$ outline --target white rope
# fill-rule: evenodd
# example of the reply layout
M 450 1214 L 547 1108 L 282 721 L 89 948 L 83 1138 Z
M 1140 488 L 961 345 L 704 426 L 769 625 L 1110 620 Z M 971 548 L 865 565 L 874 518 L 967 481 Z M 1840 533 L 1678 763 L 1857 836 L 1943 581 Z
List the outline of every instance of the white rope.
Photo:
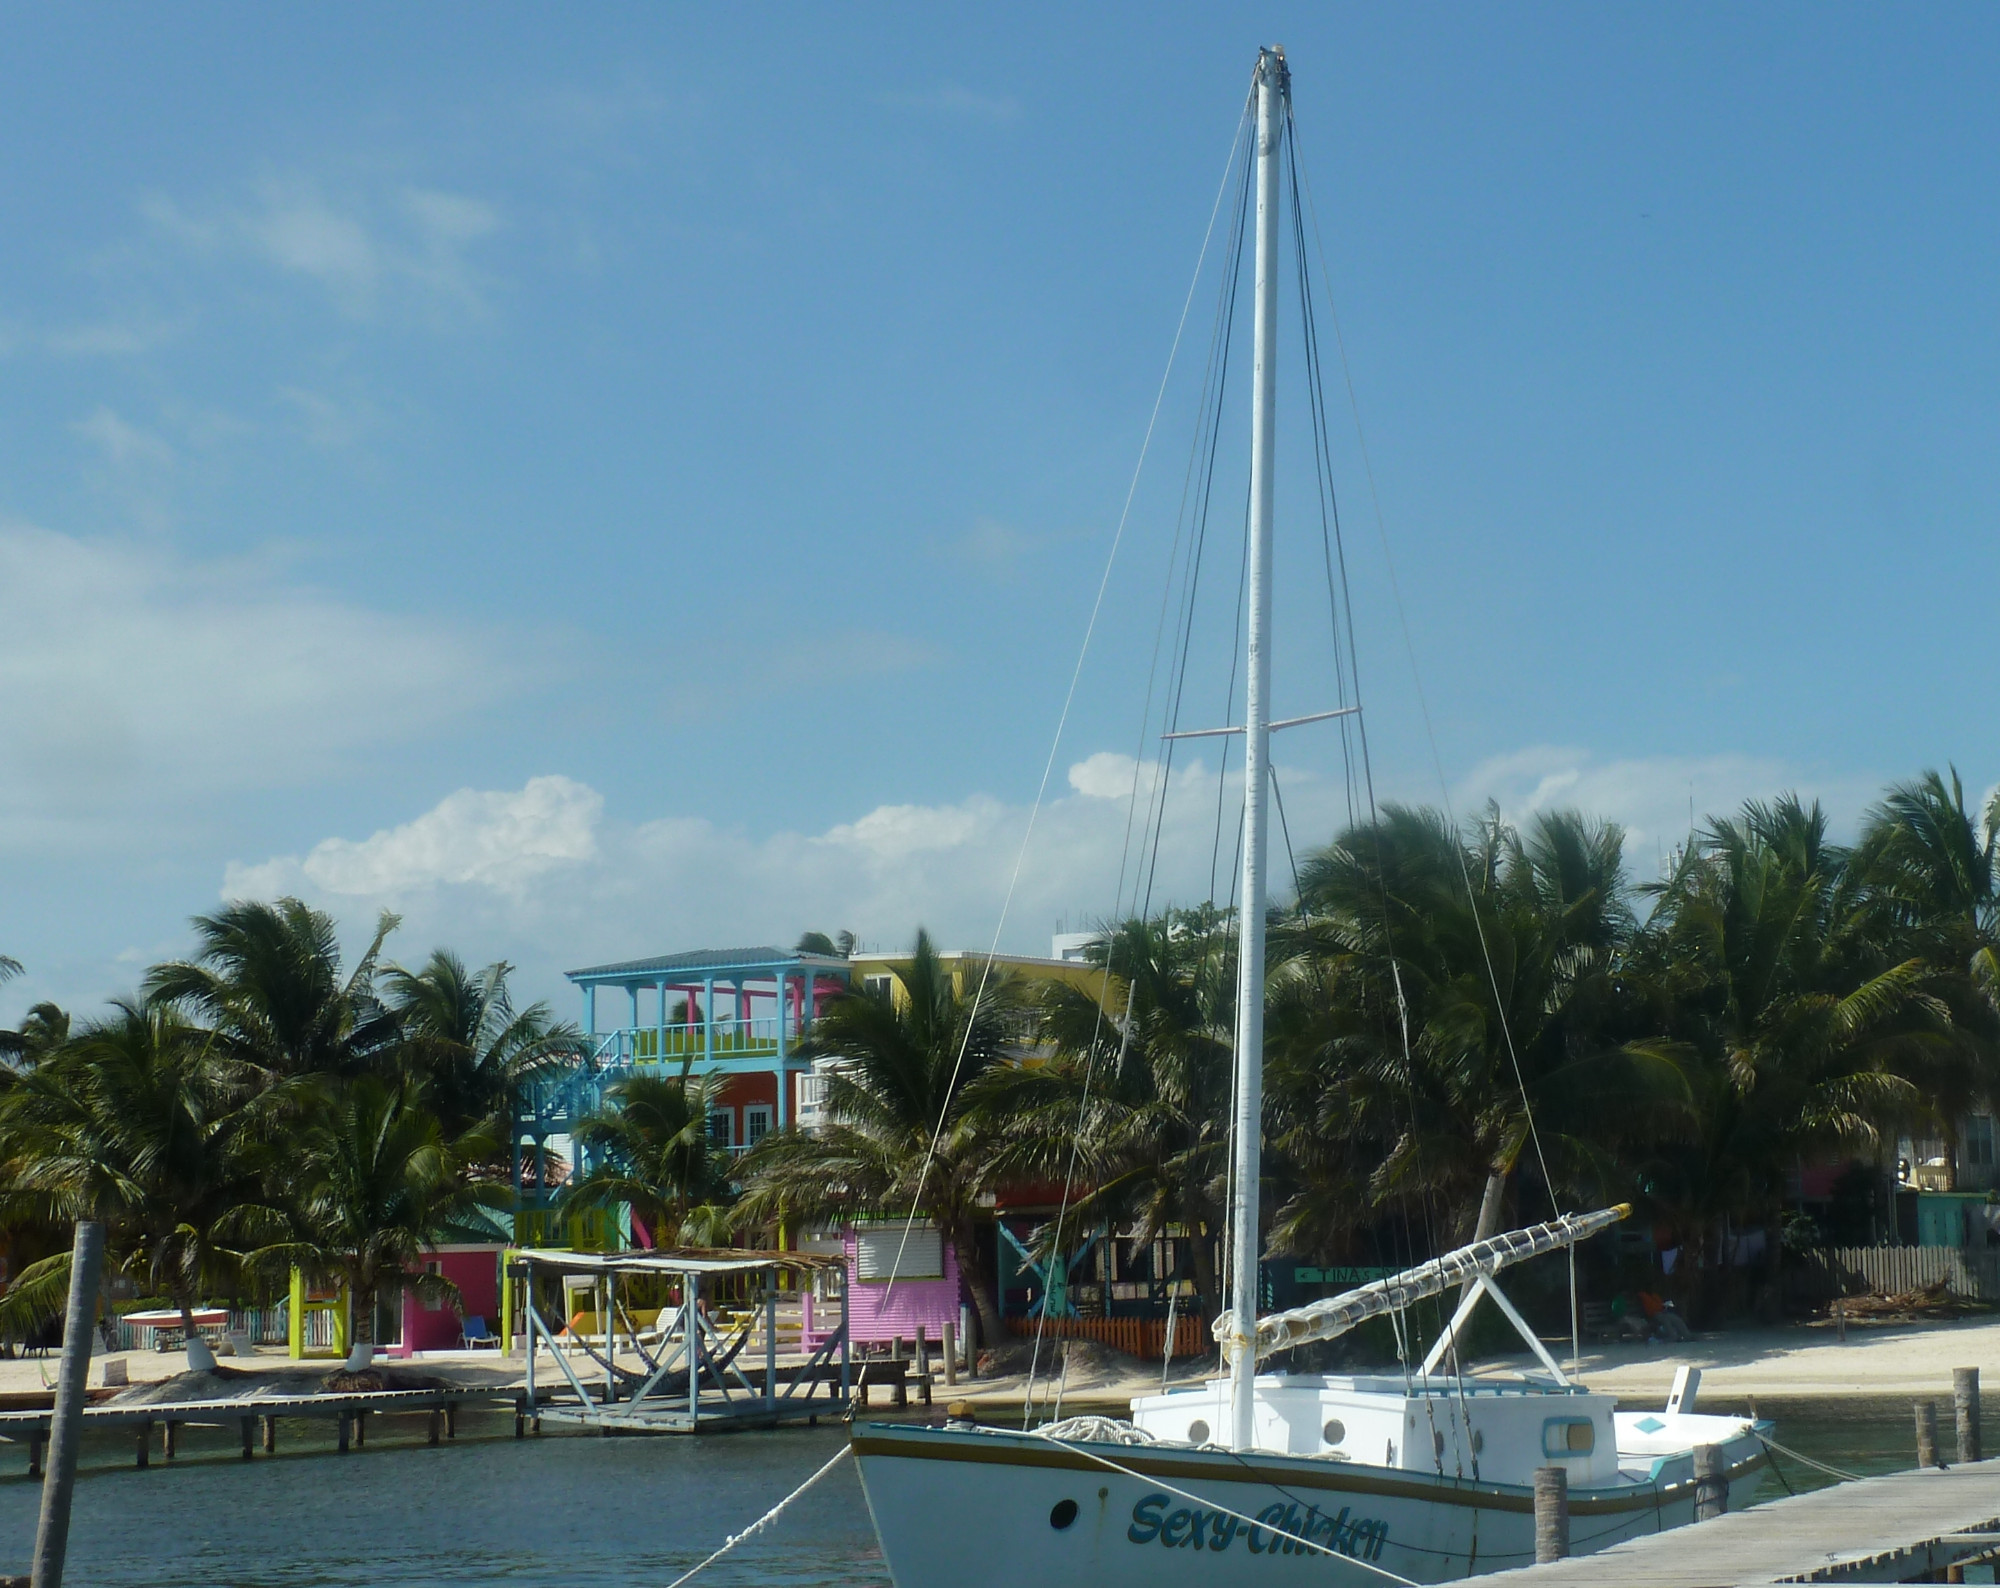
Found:
M 1413 1581 L 1362 1559 L 1357 1555 L 1349 1555 L 1314 1540 L 1301 1538 L 1267 1521 L 1262 1521 L 1160 1479 L 1157 1475 L 1141 1473 L 1098 1453 L 1052 1435 L 1046 1428 L 1037 1432 L 1037 1436 L 1131 1478 L 1232 1518 L 1254 1528 L 1261 1528 L 1306 1550 L 1350 1562 L 1393 1583 L 1409 1588 L 1418 1588 Z
M 755 1521 L 738 1533 L 728 1536 L 720 1547 L 671 1583 L 667 1588 L 679 1588 L 738 1545 L 756 1534 L 773 1521 L 795 1500 L 801 1496 L 851 1453 L 852 1444 L 843 1444 L 839 1451 L 812 1475 Z
M 1841 1481 L 1860 1481 L 1859 1475 L 1830 1466 L 1782 1444 L 1753 1429 L 1753 1433 L 1769 1451 L 1781 1453 L 1806 1466 L 1817 1470 Z

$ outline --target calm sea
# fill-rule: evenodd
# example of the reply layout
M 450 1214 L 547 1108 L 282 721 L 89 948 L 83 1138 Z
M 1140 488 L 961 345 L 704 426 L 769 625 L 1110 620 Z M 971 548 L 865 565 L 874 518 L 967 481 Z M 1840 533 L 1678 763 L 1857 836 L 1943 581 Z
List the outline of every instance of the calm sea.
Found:
M 418 1419 L 372 1430 L 369 1448 L 339 1458 L 308 1424 L 281 1424 L 279 1456 L 241 1462 L 232 1433 L 185 1428 L 177 1462 L 134 1471 L 130 1434 L 88 1440 L 76 1495 L 67 1579 L 75 1584 L 186 1588 L 433 1584 L 662 1585 L 754 1518 L 837 1451 L 846 1434 L 833 1428 L 687 1438 L 614 1439 L 546 1433 L 539 1439 L 513 1440 L 511 1415 L 466 1412 L 456 1444 L 428 1448 Z M 853 1468 L 845 1463 L 790 1509 L 768 1533 L 744 1545 L 700 1579 L 716 1585 L 887 1584 Z M 1911 1411 L 1908 1401 L 1770 1402 L 1758 1404 L 1785 1444 L 1846 1471 L 1870 1474 L 1913 1464 Z M 27 1569 L 40 1486 L 15 1475 L 0 1479 L 0 1571 Z M 1818 1487 L 1824 1475 L 1785 1461 L 1794 1488 Z M 17 1474 L 26 1466 L 20 1447 L 0 1446 L 0 1455 Z M 1785 1492 L 1776 1477 L 1766 1479 L 1766 1496 Z M 1951 1439 L 1948 1391 L 1941 1434 Z M 1718 1399 L 1704 1410 L 1743 1410 Z

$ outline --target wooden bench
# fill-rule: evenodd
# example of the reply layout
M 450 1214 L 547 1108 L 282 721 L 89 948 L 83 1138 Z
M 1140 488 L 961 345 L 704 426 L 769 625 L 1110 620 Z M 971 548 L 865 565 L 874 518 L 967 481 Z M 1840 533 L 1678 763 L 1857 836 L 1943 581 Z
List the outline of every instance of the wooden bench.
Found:
M 925 1406 L 932 1404 L 932 1375 L 915 1373 L 910 1359 L 870 1360 L 856 1364 L 857 1370 L 852 1381 L 859 1406 L 864 1409 L 869 1406 L 871 1387 L 883 1384 L 891 1389 L 893 1406 L 899 1409 L 907 1407 L 909 1388 L 916 1387 Z

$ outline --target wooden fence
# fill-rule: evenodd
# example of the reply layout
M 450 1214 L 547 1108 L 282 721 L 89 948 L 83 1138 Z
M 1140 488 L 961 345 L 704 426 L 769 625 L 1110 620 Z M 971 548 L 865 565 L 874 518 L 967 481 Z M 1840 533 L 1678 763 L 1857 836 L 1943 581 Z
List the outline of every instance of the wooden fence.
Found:
M 1167 1319 L 1161 1318 L 1008 1318 L 1008 1330 L 1019 1337 L 1070 1338 L 1090 1339 L 1140 1358 L 1159 1360 L 1165 1356 Z M 1218 1347 L 1198 1316 L 1179 1315 L 1175 1320 L 1175 1359 L 1213 1355 Z
M 1788 1259 L 1787 1284 L 1796 1300 L 1822 1302 L 1837 1296 L 1876 1294 L 1895 1295 L 1944 1283 L 1952 1294 L 1984 1301 L 2000 1301 L 2000 1248 L 1879 1246 L 1855 1248 L 1821 1248 Z

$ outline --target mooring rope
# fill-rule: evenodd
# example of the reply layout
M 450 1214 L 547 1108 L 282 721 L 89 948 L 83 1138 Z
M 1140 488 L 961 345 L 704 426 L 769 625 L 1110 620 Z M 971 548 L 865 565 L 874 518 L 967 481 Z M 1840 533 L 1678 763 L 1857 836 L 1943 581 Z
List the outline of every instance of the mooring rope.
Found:
M 667 1588 L 679 1588 L 743 1542 L 756 1534 L 777 1518 L 792 1502 L 801 1496 L 851 1453 L 851 1444 L 843 1444 L 839 1451 L 807 1479 L 742 1531 L 726 1537 L 722 1545 L 671 1583 Z
M 1860 1475 L 1830 1466 L 1789 1447 L 1753 1430 L 1754 1434 L 1769 1452 L 1781 1453 L 1806 1466 L 1817 1470 L 1841 1481 L 1860 1481 Z

